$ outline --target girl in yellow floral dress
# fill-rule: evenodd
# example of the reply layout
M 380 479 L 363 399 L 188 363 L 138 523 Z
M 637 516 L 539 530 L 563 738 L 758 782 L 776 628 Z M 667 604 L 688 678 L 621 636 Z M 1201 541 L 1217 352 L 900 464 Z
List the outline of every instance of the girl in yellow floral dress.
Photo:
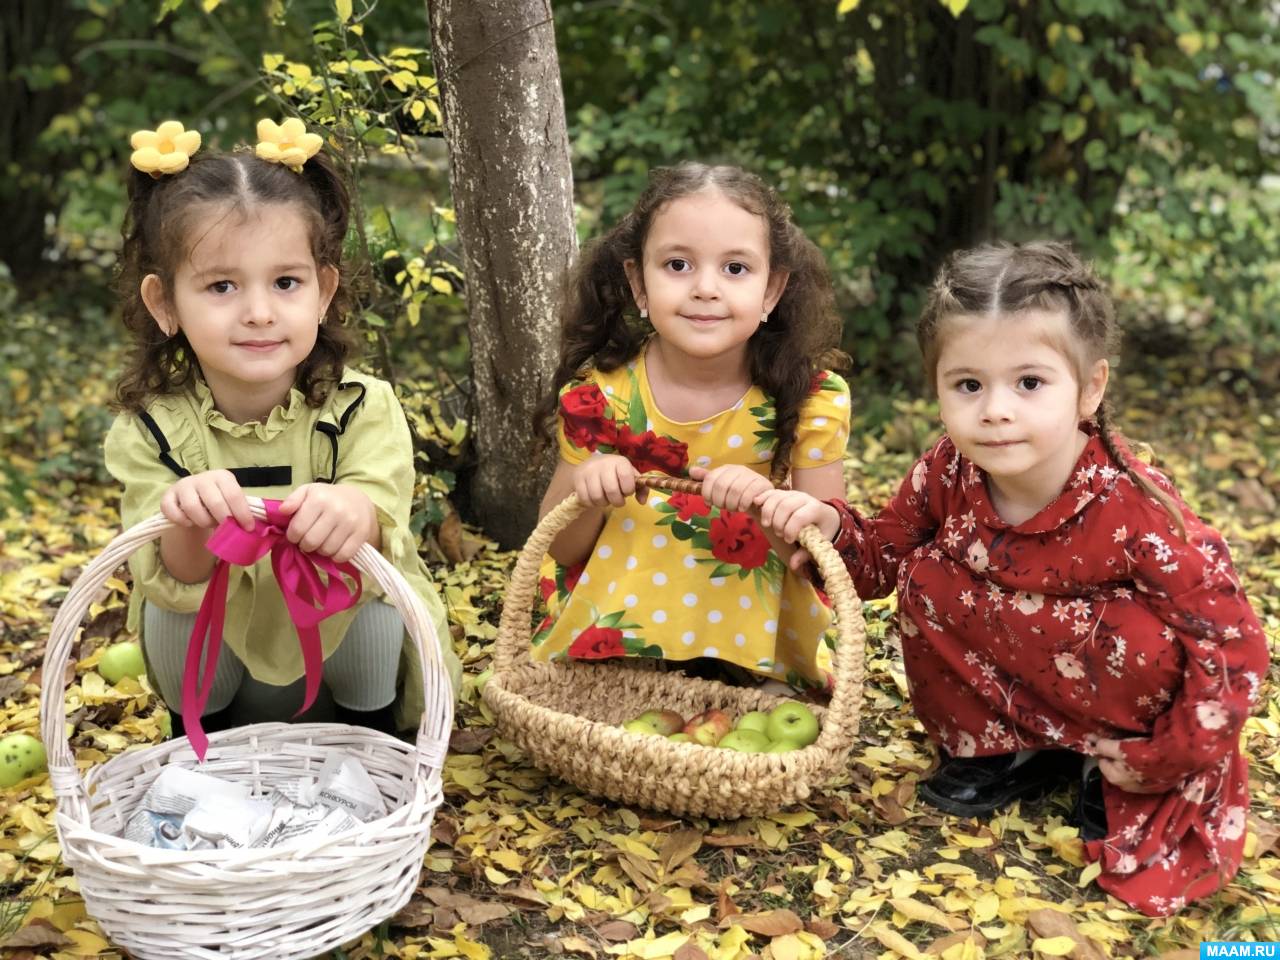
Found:
M 850 399 L 847 384 L 829 368 L 848 361 L 837 349 L 840 327 L 823 256 L 791 221 L 789 209 L 765 183 L 738 168 L 687 163 L 653 172 L 649 186 L 623 221 L 583 251 L 565 309 L 560 365 L 538 419 L 549 441 L 554 429 L 561 457 L 540 509 L 544 515 L 573 491 L 589 508 L 556 538 L 543 569 L 542 590 L 549 612 L 532 639 L 535 659 L 649 657 L 682 660 L 713 658 L 799 686 L 826 686 L 830 677 L 830 651 L 823 638 L 831 619 L 824 597 L 783 563 L 791 549 L 758 526 L 753 498 L 783 482 L 821 499 L 843 496 L 842 462 L 849 431 Z M 636 477 L 654 471 L 702 481 L 701 495 L 636 491 Z

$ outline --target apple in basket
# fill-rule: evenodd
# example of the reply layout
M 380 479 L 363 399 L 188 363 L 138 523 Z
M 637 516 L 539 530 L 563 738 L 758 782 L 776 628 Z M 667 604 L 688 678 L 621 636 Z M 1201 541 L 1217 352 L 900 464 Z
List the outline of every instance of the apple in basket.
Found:
M 696 742 L 706 746 L 716 745 L 731 730 L 732 724 L 730 718 L 724 711 L 714 708 L 703 712 L 692 718 L 684 725 L 683 732 L 687 734 Z
M 767 713 L 758 710 L 748 712 L 739 718 L 734 728 L 736 730 L 750 730 L 762 733 L 767 733 L 769 718 Z
M 719 747 L 745 753 L 757 753 L 766 752 L 770 744 L 769 738 L 763 733 L 755 730 L 739 728 L 729 732 L 718 743 Z
M 112 645 L 105 650 L 98 664 L 97 671 L 109 684 L 114 684 L 126 676 L 136 679 L 147 671 L 140 645 L 135 640 Z
M 6 789 L 29 777 L 44 771 L 47 765 L 46 751 L 40 740 L 26 733 L 12 733 L 0 740 L 0 788 Z
M 800 747 L 809 746 L 819 737 L 819 723 L 812 711 L 805 705 L 797 701 L 786 701 L 772 709 L 768 714 L 767 737 L 774 742 L 788 742 Z
M 684 721 L 680 714 L 670 710 L 650 710 L 624 723 L 623 728 L 629 732 L 634 733 L 667 737 L 680 731 L 684 725 Z

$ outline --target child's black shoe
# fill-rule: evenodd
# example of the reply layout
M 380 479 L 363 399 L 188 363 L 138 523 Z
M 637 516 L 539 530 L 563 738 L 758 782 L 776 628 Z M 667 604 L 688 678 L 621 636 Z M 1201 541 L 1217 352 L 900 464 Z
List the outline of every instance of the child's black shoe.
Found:
M 1107 821 L 1103 791 L 1103 778 L 1097 762 L 1085 764 L 1078 791 L 1073 816 L 1074 823 L 1079 827 L 1081 840 L 1102 840 L 1107 834 Z
M 969 758 L 944 757 L 943 763 L 931 778 L 919 785 L 918 795 L 937 809 L 960 816 L 982 816 L 1004 808 L 1017 800 L 1041 796 L 1059 783 L 1079 775 L 1080 756 L 1067 751 L 1042 750 L 1029 753 L 1019 753 Z

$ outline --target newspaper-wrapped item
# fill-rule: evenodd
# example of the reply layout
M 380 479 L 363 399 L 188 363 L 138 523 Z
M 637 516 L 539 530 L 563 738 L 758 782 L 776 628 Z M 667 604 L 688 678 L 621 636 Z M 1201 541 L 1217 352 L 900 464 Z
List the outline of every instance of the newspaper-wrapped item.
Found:
M 188 841 L 188 849 L 201 849 L 205 844 L 219 848 L 240 848 L 254 845 L 266 832 L 269 827 L 274 808 L 269 800 L 248 798 L 234 798 L 223 795 L 213 795 L 201 798 L 182 820 L 182 831 Z
M 387 814 L 386 804 L 375 782 L 359 761 L 350 754 L 335 752 L 328 754 L 315 779 L 304 777 L 276 784 L 265 796 L 251 797 L 249 787 L 177 766 L 165 767 L 148 790 L 125 827 L 124 837 L 135 842 L 166 849 L 193 850 L 275 846 L 304 836 L 320 838 L 337 835 Z
M 126 839 L 146 845 L 170 849 L 189 849 L 190 845 L 183 835 L 182 824 L 185 817 L 201 800 L 225 799 L 230 802 L 241 802 L 250 800 L 248 787 L 176 766 L 167 766 L 157 777 L 140 800 L 138 809 L 126 824 L 124 835 Z
M 334 752 L 327 757 L 319 772 L 314 792 L 303 791 L 301 802 L 318 804 L 329 808 L 345 810 L 358 820 L 367 822 L 387 815 L 387 809 L 382 794 L 362 764 L 350 754 Z

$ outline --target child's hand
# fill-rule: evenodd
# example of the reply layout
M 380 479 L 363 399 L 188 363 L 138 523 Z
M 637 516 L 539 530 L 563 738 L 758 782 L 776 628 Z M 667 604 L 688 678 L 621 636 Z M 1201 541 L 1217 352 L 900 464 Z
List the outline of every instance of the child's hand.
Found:
M 573 489 L 579 500 L 593 507 L 623 506 L 627 497 L 636 493 L 636 479 L 640 474 L 626 457 L 614 453 L 589 458 L 577 467 L 573 475 Z M 648 490 L 641 490 L 636 499 L 640 502 L 644 502 Z
M 698 466 L 689 467 L 690 478 L 702 482 L 702 498 L 723 510 L 738 511 L 748 511 L 754 504 L 756 498 L 774 489 L 772 483 L 765 477 L 743 465 L 725 465 L 708 470 Z
M 287 539 L 307 552 L 314 552 L 340 563 L 349 561 L 363 544 L 371 541 L 376 548 L 380 546 L 380 531 L 375 508 L 369 497 L 356 487 L 344 484 L 308 483 L 297 488 L 281 503 L 280 512 L 292 517 L 286 532 Z
M 177 481 L 166 490 L 160 502 L 161 513 L 172 523 L 185 528 L 214 528 L 231 515 L 246 531 L 254 529 L 254 520 L 246 498 L 233 474 L 228 470 L 218 469 L 190 475 Z
M 767 530 L 771 530 L 787 543 L 795 543 L 800 531 L 810 524 L 816 525 L 829 541 L 840 529 L 840 516 L 833 507 L 802 491 L 772 489 L 756 497 L 754 505 L 759 508 L 761 525 Z M 801 548 L 790 557 L 788 564 L 792 570 L 799 571 L 811 560 L 808 550 Z
M 1146 784 L 1132 767 L 1126 761 L 1122 746 L 1123 741 L 1103 738 L 1097 738 L 1086 743 L 1099 762 L 1099 768 L 1103 776 L 1115 786 L 1126 792 L 1140 794 L 1165 792 L 1160 788 L 1155 788 Z

